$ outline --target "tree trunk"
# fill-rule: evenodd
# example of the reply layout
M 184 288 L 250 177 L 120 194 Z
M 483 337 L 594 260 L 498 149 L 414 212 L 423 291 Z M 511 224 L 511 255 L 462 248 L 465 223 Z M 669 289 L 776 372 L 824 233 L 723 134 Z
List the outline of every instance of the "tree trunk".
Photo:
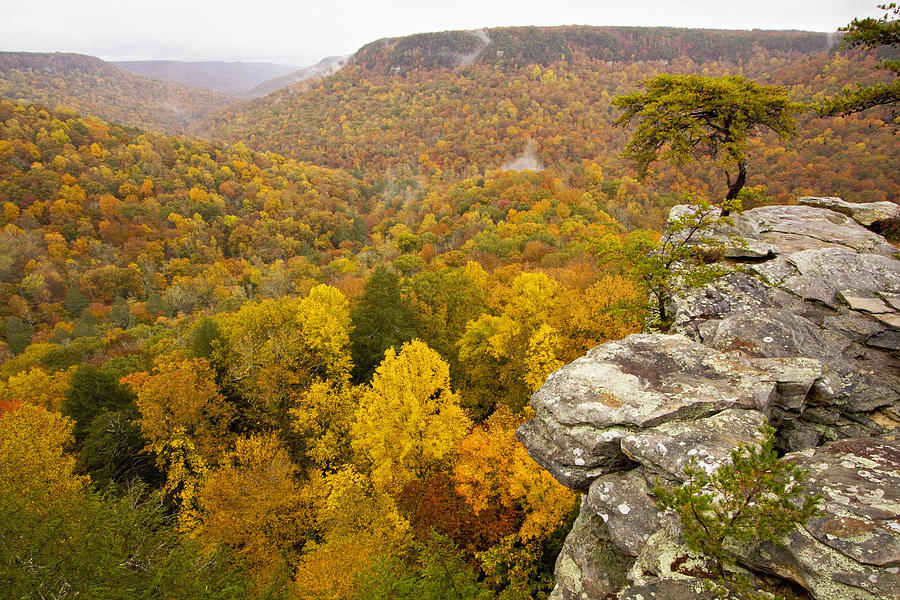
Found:
M 739 164 L 739 170 L 737 177 L 733 183 L 729 182 L 729 189 L 725 199 L 727 200 L 731 200 L 736 198 L 741 190 L 745 186 L 747 171 L 747 165 L 745 161 L 741 161 Z

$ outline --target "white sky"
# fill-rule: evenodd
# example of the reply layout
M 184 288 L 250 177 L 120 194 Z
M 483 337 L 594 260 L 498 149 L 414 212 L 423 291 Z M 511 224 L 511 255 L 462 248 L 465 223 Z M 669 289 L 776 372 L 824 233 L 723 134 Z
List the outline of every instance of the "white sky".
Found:
M 493 1 L 489 0 L 399 0 L 392 2 L 346 0 L 342 2 L 295 0 L 0 0 L 0 50 L 47 52 L 51 51 L 87 53 L 107 60 L 152 59 L 193 60 L 254 60 L 278 62 L 306 66 L 325 56 L 352 53 L 361 46 L 376 39 L 422 32 L 514 25 L 563 25 L 568 24 L 662 26 L 746 29 L 796 29 L 833 32 L 856 17 L 879 16 L 878 0 L 550 0 Z

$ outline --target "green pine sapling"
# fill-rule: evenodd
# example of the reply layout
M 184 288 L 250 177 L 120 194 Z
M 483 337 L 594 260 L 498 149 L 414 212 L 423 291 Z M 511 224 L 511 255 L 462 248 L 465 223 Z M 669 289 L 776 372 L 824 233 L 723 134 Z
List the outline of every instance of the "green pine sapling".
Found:
M 672 510 L 680 519 L 687 546 L 714 559 L 715 579 L 730 593 L 747 594 L 750 583 L 728 572 L 728 567 L 735 566 L 735 560 L 727 548 L 730 543 L 747 544 L 766 541 L 776 543 L 797 526 L 801 526 L 819 511 L 821 496 L 807 493 L 802 484 L 808 477 L 808 471 L 789 461 L 780 460 L 775 449 L 775 430 L 769 426 L 759 428 L 763 436 L 760 445 L 741 445 L 731 452 L 731 460 L 710 474 L 692 461 L 684 470 L 686 482 L 670 491 L 657 482 L 654 490 L 660 510 Z

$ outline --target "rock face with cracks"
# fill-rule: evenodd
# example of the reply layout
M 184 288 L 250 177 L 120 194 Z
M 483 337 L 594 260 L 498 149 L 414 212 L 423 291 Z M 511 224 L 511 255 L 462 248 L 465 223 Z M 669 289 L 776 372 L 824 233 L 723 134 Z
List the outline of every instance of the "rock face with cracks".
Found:
M 680 290 L 667 312 L 675 316 L 668 333 L 640 334 L 599 346 L 552 374 L 530 400 L 536 417 L 519 428 L 518 436 L 534 459 L 566 486 L 584 493 L 581 512 L 557 562 L 557 580 L 552 599 L 706 598 L 710 565 L 683 545 L 676 518 L 659 513 L 651 490 L 655 481 L 678 486 L 688 460 L 711 472 L 724 462 L 737 445 L 757 442 L 759 425 L 767 421 L 777 428 L 780 449 L 811 472 L 807 490 L 823 495 L 823 512 L 785 538 L 784 543 L 734 549 L 739 564 L 751 576 L 802 587 L 815 599 L 900 598 L 900 443 L 894 440 L 900 420 L 900 268 L 896 247 L 876 232 L 898 231 L 900 212 L 895 206 L 855 205 L 836 199 L 805 198 L 802 206 L 759 207 L 732 217 L 732 224 L 707 233 L 724 245 L 733 272 L 699 288 Z M 683 215 L 690 207 L 675 207 L 671 216 Z

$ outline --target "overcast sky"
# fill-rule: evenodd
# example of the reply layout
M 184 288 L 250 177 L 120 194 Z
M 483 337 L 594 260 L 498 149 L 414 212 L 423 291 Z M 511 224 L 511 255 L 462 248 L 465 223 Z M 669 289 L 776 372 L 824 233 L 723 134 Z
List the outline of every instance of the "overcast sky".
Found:
M 325 56 L 351 53 L 372 40 L 421 32 L 513 25 L 562 25 L 567 24 L 665 26 L 741 29 L 798 29 L 816 31 L 834 31 L 856 17 L 879 16 L 878 0 L 565 0 L 534 1 L 450 0 L 346 1 L 264 0 L 153 0 L 0 0 L 0 51 L 60 51 L 90 54 L 107 60 L 150 59 L 209 60 L 261 60 L 306 66 Z

